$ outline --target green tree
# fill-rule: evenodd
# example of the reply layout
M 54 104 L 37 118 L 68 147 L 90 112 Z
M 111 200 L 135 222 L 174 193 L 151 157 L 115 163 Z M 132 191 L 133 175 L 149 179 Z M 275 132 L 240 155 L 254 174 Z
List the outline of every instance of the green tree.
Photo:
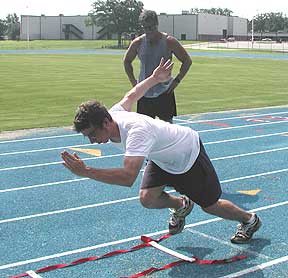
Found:
M 260 33 L 262 38 L 262 34 L 266 32 L 273 32 L 286 31 L 288 27 L 288 18 L 285 16 L 280 12 L 276 13 L 268 13 L 258 14 L 254 17 L 253 21 L 254 27 L 254 31 Z M 248 25 L 250 30 L 252 29 L 252 20 L 251 20 Z
M 89 14 L 90 20 L 85 24 L 95 24 L 96 26 L 100 26 L 104 28 L 108 34 L 117 34 L 118 42 L 118 47 L 121 47 L 122 41 L 121 39 L 123 34 L 126 33 L 138 32 L 140 28 L 138 21 L 139 16 L 142 10 L 144 5 L 141 1 L 131 0 L 108 0 L 104 1 L 102 0 L 98 0 L 92 4 L 93 10 Z
M 257 14 L 254 20 L 254 32 L 257 32 L 261 34 L 261 38 L 263 33 L 268 32 L 267 19 L 266 15 L 264 14 Z M 252 19 L 249 23 L 249 29 L 252 30 Z
M 288 17 L 284 17 L 284 32 L 287 32 L 288 30 Z
M 271 32 L 276 32 L 285 30 L 284 29 L 284 22 L 285 22 L 283 14 L 279 12 L 280 13 L 270 13 L 268 18 L 269 20 L 270 25 L 269 28 Z
M 9 39 L 14 40 L 18 38 L 20 34 L 20 25 L 19 18 L 15 13 L 13 14 L 8 14 L 8 16 L 6 18 L 7 30 L 7 34 Z
M 7 28 L 7 24 L 5 20 L 1 20 L 0 18 L 0 39 L 4 39 L 3 38 L 6 34 Z
M 226 8 L 224 9 L 220 8 L 216 8 L 204 9 L 193 8 L 189 11 L 193 14 L 198 14 L 202 13 L 211 14 L 227 16 L 232 16 L 233 13 L 234 12 Z

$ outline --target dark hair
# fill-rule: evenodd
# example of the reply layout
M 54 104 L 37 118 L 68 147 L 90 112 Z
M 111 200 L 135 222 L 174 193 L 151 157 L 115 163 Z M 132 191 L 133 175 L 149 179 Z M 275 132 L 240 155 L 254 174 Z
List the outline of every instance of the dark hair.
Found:
M 156 12 L 151 10 L 143 10 L 139 17 L 139 23 L 143 25 L 147 24 L 148 23 L 158 25 L 158 18 Z
M 106 118 L 111 122 L 112 121 L 112 117 L 111 116 L 105 107 L 97 101 L 95 100 L 90 100 L 81 104 L 80 104 L 76 112 L 76 114 L 74 118 L 74 129 L 75 131 L 80 132 L 84 130 L 85 129 L 92 127 L 101 128 L 103 127 L 103 123 Z

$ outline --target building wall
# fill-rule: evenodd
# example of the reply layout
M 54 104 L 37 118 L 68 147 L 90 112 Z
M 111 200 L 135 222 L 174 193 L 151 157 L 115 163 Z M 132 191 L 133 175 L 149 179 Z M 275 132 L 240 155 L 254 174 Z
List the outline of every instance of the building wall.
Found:
M 86 26 L 85 22 L 88 16 L 35 16 L 31 16 L 21 15 L 21 27 L 20 40 L 26 40 L 29 31 L 30 40 L 58 40 L 65 39 L 65 35 L 62 29 L 64 24 L 72 24 L 76 27 L 83 32 L 83 39 L 88 40 L 97 39 L 99 35 L 97 32 L 101 29 L 101 27 L 95 26 Z
M 39 35 L 41 39 L 46 40 L 50 40 L 54 39 L 58 40 L 61 39 L 61 17 L 57 16 L 50 16 L 48 17 L 44 16 L 40 16 L 41 28 L 41 32 Z
M 197 15 L 194 15 L 190 14 L 188 15 L 179 15 L 175 16 L 175 37 L 176 37 L 181 40 L 185 38 L 183 37 L 186 37 L 186 40 L 197 40 Z
M 216 40 L 234 36 L 236 39 L 247 38 L 247 29 L 248 23 L 247 19 L 242 18 L 205 14 L 193 15 L 195 14 L 171 15 L 161 14 L 158 16 L 159 22 L 159 30 L 172 35 L 179 40 Z M 85 22 L 88 18 L 88 16 L 66 16 L 62 15 L 56 16 L 31 16 L 21 15 L 21 29 L 20 40 L 27 40 L 28 34 L 30 40 L 39 40 L 43 39 L 48 40 L 58 40 L 65 39 L 65 35 L 63 31 L 63 24 L 72 24 L 83 32 L 82 38 L 86 40 L 101 39 L 107 39 L 107 36 L 101 36 L 102 27 L 95 26 L 86 26 Z M 117 39 L 117 37 L 114 33 L 110 38 Z
M 207 14 L 199 14 L 198 17 L 198 31 L 199 35 L 222 35 L 224 29 L 228 30 L 227 18 L 226 16 L 222 16 Z
M 184 36 L 185 36 L 187 41 L 188 40 L 196 40 L 197 38 L 197 15 L 187 14 L 189 15 L 165 15 L 161 14 L 158 16 L 159 26 L 159 31 L 165 32 L 175 37 L 180 40 L 184 38 L 180 38 Z
M 247 36 L 248 30 L 248 20 L 244 18 L 234 17 L 233 18 L 233 34 L 235 37 L 240 36 Z
M 159 31 L 164 32 L 168 34 L 169 34 L 173 35 L 174 33 L 175 24 L 174 21 L 174 15 L 161 14 L 158 16 L 159 26 Z
M 88 18 L 88 16 L 62 16 L 62 24 L 72 24 L 77 27 L 77 28 L 83 32 L 83 39 L 88 40 L 95 39 L 98 37 L 97 30 L 98 32 L 101 28 L 94 25 L 95 26 L 86 26 L 86 24 L 85 23 Z M 63 38 L 61 39 L 64 39 L 64 35 L 63 33 Z
M 234 25 L 233 27 L 234 23 L 233 25 L 234 21 L 234 18 L 232 17 L 227 17 L 227 37 L 233 37 L 234 33 Z
M 27 16 L 23 15 L 22 17 L 21 15 L 20 40 L 28 40 L 28 36 L 30 40 L 39 40 L 40 38 L 41 29 L 40 18 L 39 16 Z
M 205 14 L 198 14 L 198 40 L 218 40 L 224 38 L 230 37 L 234 37 L 237 39 L 243 39 L 247 38 L 247 29 L 248 23 L 247 19 L 236 17 L 230 17 L 217 15 Z

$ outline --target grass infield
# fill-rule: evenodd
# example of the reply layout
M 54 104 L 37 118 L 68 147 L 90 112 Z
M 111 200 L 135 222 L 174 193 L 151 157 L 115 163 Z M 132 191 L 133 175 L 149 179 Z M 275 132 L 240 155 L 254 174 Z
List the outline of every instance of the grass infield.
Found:
M 1 107 L 0 114 L 1 122 L 0 131 L 42 127 L 54 127 L 71 125 L 76 107 L 83 101 L 90 99 L 98 99 L 108 107 L 118 101 L 131 87 L 124 72 L 121 55 L 10 55 L 0 54 L 0 97 Z M 192 56 L 193 64 L 189 72 L 176 89 L 176 93 L 178 114 L 186 114 L 268 106 L 283 105 L 288 103 L 288 80 L 287 75 L 288 61 L 262 59 L 205 58 Z M 134 63 L 135 74 L 138 74 L 139 63 L 136 59 Z M 174 74 L 178 74 L 179 64 L 175 60 Z

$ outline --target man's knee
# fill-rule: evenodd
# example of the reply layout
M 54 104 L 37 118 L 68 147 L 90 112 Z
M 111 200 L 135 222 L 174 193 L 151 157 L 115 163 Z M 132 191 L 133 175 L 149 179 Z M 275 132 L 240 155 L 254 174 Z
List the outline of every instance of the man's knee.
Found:
M 147 189 L 143 190 L 140 190 L 140 195 L 139 193 L 140 201 L 143 207 L 148 208 L 155 208 L 156 206 L 157 200 L 159 196 L 155 190 L 152 190 Z
M 219 205 L 219 200 L 217 201 L 213 204 L 207 207 L 201 207 L 201 209 L 205 212 L 210 214 L 214 214 L 217 209 Z

